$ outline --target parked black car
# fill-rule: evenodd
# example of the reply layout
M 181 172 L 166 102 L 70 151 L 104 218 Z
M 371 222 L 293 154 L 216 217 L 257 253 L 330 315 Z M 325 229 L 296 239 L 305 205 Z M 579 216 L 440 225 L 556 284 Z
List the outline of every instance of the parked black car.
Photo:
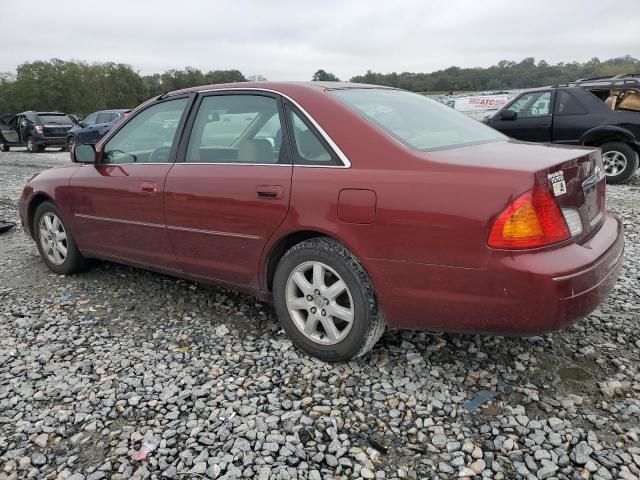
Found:
M 95 112 L 89 115 L 76 126 L 68 131 L 66 143 L 70 151 L 75 144 L 96 144 L 112 127 L 116 123 L 125 117 L 130 110 L 126 109 L 115 109 L 113 110 L 106 110 Z
M 20 113 L 14 116 L 5 124 L 0 124 L 0 143 L 2 151 L 7 151 L 14 146 L 26 146 L 29 152 L 34 153 L 43 151 L 46 147 L 55 146 L 65 148 L 67 133 L 74 125 L 73 119 L 63 112 L 37 112 L 29 111 Z
M 491 118 L 482 121 L 513 138 L 534 142 L 548 142 L 561 144 L 599 146 L 602 150 L 604 168 L 608 183 L 620 183 L 629 179 L 638 167 L 640 148 L 640 74 L 579 80 L 570 84 L 533 89 L 521 93 Z

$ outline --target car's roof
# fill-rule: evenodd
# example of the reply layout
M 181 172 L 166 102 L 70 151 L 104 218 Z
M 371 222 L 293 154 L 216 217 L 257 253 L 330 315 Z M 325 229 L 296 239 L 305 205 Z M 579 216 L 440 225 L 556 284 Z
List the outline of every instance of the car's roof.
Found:
M 26 114 L 47 115 L 67 115 L 66 113 L 55 111 L 25 111 L 17 114 L 17 115 Z
M 282 92 L 293 87 L 312 90 L 322 89 L 322 90 L 345 89 L 367 88 L 388 89 L 393 88 L 387 86 L 342 82 L 304 81 L 259 81 L 257 82 L 243 82 L 216 84 L 192 87 L 168 92 L 161 96 L 165 97 L 194 92 L 198 92 L 221 89 L 253 89 L 272 90 L 278 92 Z
M 93 113 L 103 112 L 110 113 L 126 113 L 132 110 L 128 109 L 107 109 L 105 110 L 101 110 Z

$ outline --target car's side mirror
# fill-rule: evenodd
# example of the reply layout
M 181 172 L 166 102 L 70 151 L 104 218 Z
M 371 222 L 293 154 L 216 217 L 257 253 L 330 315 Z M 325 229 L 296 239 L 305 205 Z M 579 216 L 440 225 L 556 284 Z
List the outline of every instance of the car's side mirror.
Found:
M 500 119 L 503 120 L 515 120 L 517 117 L 517 112 L 507 109 L 500 112 Z
M 79 163 L 94 164 L 96 161 L 96 153 L 94 145 L 82 144 L 76 144 L 72 149 L 70 153 L 71 161 L 75 163 Z

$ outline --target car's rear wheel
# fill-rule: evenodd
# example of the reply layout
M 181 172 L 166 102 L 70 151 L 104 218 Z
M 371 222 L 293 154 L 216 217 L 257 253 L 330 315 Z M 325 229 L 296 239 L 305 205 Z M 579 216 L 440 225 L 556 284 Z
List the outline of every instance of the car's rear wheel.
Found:
M 376 296 L 369 277 L 354 255 L 337 242 L 324 236 L 308 240 L 294 246 L 281 258 L 274 275 L 273 288 L 274 302 L 280 323 L 297 347 L 309 354 L 325 361 L 343 361 L 364 355 L 374 346 L 384 331 L 386 325 L 382 313 L 378 309 Z
M 638 155 L 631 146 L 622 142 L 609 142 L 604 144 L 600 147 L 602 151 L 604 169 L 607 183 L 614 184 L 622 183 L 628 180 L 634 174 L 638 167 Z
M 88 260 L 82 256 L 77 247 L 73 236 L 62 220 L 55 206 L 50 202 L 44 202 L 37 207 L 34 217 L 33 226 L 33 235 L 42 259 L 49 269 L 55 273 L 65 275 L 76 273 L 85 270 L 88 266 Z
M 2 144 L 1 146 L 1 150 L 4 152 L 9 152 L 10 150 L 10 146 L 6 144 Z
M 40 152 L 32 136 L 28 136 L 26 139 L 26 147 L 28 152 L 32 153 L 36 153 Z

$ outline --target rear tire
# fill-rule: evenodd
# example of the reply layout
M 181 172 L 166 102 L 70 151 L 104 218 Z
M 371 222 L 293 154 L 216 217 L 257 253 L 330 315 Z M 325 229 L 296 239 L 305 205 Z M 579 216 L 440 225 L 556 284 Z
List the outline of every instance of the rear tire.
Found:
M 34 215 L 32 229 L 33 236 L 40 254 L 47 267 L 56 274 L 67 275 L 78 273 L 88 268 L 89 264 L 88 260 L 82 256 L 78 249 L 73 236 L 68 228 L 64 223 L 54 204 L 50 202 L 43 202 L 37 208 Z
M 291 248 L 281 259 L 276 269 L 273 282 L 274 303 L 280 324 L 298 348 L 308 354 L 326 362 L 340 362 L 363 356 L 373 347 L 385 330 L 386 324 L 382 313 L 378 308 L 376 296 L 369 277 L 354 255 L 333 239 L 319 237 L 302 242 Z
M 2 144 L 1 149 L 4 152 L 9 152 L 10 150 L 10 146 L 5 144 Z
M 28 152 L 31 153 L 38 153 L 41 151 L 40 149 L 36 144 L 32 136 L 28 136 L 26 139 L 26 147 Z
M 632 147 L 625 143 L 621 142 L 609 142 L 600 146 L 602 151 L 604 168 L 606 177 L 606 182 L 610 184 L 617 184 L 625 182 L 631 178 L 637 170 L 639 161 L 637 152 Z

